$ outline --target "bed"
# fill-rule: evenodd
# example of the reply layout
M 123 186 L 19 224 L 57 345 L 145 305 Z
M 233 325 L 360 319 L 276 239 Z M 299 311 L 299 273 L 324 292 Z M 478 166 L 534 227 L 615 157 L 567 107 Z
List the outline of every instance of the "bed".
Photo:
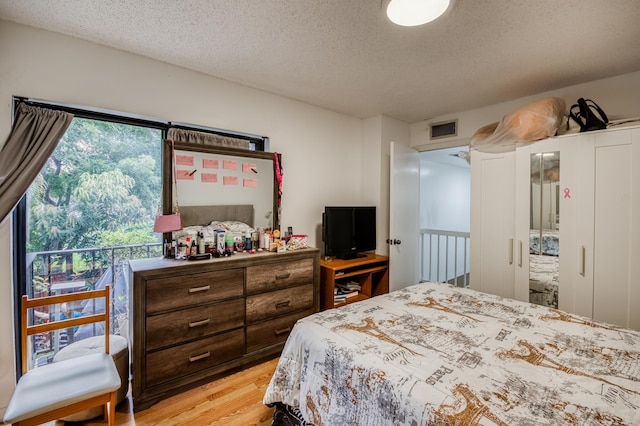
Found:
M 197 241 L 199 234 L 203 239 L 204 244 L 215 247 L 217 239 L 216 235 L 216 231 L 221 231 L 230 232 L 237 237 L 242 237 L 242 242 L 248 231 L 250 233 L 254 231 L 254 205 L 216 205 L 214 206 L 186 206 L 180 207 L 183 228 L 179 231 L 174 232 L 173 236 L 177 244 L 190 245 L 189 241 Z
M 381 296 L 315 314 L 298 321 L 288 339 L 264 398 L 264 404 L 277 406 L 273 424 L 355 425 L 424 424 L 453 425 L 640 424 L 640 332 L 608 325 L 546 307 L 520 302 L 445 284 L 422 283 Z
M 254 209 L 253 205 L 219 205 L 217 206 L 180 206 L 180 211 L 182 220 L 185 227 L 210 224 L 213 220 L 222 222 L 225 221 L 236 221 L 245 223 L 252 227 L 254 222 Z
M 530 270 L 529 279 L 529 302 L 553 308 L 558 308 L 559 263 L 559 256 L 554 256 L 530 254 L 529 257 L 530 260 L 529 265 Z
M 533 254 L 539 254 L 557 256 L 559 255 L 559 230 L 542 230 L 542 247 L 540 247 L 540 236 L 541 232 L 538 230 L 530 230 L 530 252 Z

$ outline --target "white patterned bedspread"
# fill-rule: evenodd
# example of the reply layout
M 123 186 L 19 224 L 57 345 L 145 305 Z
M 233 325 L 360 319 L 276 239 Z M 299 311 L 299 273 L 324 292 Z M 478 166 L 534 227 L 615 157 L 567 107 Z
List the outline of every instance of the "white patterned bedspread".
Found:
M 542 254 L 558 256 L 559 254 L 559 230 L 542 230 Z M 539 244 L 540 240 L 540 230 L 530 230 L 530 249 L 531 253 L 540 254 L 540 248 Z
M 299 321 L 289 337 L 264 398 L 266 404 L 278 402 L 298 408 L 306 420 L 316 425 L 426 425 L 559 425 L 640 424 L 640 332 L 618 328 L 552 309 L 442 284 L 422 283 L 382 296 L 315 314 Z
M 529 302 L 549 307 L 558 308 L 559 265 L 559 256 L 538 255 L 529 254 L 529 267 L 530 271 L 529 276 Z

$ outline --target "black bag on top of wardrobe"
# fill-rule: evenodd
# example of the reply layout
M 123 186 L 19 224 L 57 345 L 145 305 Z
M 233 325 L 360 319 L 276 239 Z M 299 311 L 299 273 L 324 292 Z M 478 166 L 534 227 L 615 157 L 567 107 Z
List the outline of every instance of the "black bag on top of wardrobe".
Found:
M 579 98 L 576 104 L 572 105 L 569 112 L 570 117 L 580 126 L 580 132 L 585 132 L 589 131 L 606 129 L 609 121 L 605 113 L 595 102 L 590 99 Z

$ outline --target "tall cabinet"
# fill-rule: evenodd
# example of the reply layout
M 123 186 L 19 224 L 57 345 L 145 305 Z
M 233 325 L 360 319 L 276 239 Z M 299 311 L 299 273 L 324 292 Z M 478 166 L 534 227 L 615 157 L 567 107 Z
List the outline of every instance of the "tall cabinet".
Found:
M 563 163 L 562 174 L 562 183 L 564 195 L 561 206 L 563 221 L 561 229 L 562 251 L 560 266 L 561 285 L 559 295 L 559 308 L 599 320 L 640 330 L 640 128 L 634 127 L 578 134 L 563 141 L 563 159 L 571 159 Z
M 471 169 L 471 288 L 528 302 L 534 274 L 530 259 L 534 259 L 532 238 L 535 219 L 535 187 L 532 183 L 534 156 L 560 153 L 559 180 L 554 194 L 557 204 L 557 236 L 559 240 L 557 263 L 557 304 L 559 309 L 630 328 L 640 329 L 640 206 L 640 127 L 621 128 L 562 136 L 541 141 L 501 154 L 472 152 Z
M 496 154 L 472 151 L 471 163 L 470 271 L 470 286 L 477 290 L 510 298 L 514 297 L 514 280 L 515 266 L 514 262 L 515 216 L 515 151 Z

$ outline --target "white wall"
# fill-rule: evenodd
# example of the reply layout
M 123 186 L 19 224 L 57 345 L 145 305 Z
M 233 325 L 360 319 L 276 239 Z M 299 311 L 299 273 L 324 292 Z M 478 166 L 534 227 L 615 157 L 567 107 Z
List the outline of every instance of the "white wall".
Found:
M 418 150 L 431 149 L 430 147 L 448 147 L 464 145 L 468 145 L 470 139 L 477 129 L 487 124 L 498 121 L 506 114 L 534 100 L 549 96 L 554 96 L 564 99 L 568 110 L 580 97 L 592 99 L 604 110 L 610 120 L 635 117 L 640 117 L 640 71 L 623 75 L 568 87 L 481 108 L 441 116 L 411 124 L 411 146 Z M 458 135 L 455 137 L 430 141 L 429 136 L 429 123 L 451 120 L 458 118 Z
M 292 226 L 295 233 L 309 233 L 311 245 L 316 245 L 315 231 L 320 223 L 323 206 L 334 200 L 356 203 L 361 201 L 361 162 L 362 120 L 350 117 L 289 99 L 149 59 L 80 40 L 0 20 L 0 144 L 4 143 L 10 129 L 12 95 L 23 96 L 65 103 L 90 106 L 176 121 L 270 136 L 270 150 L 282 153 L 284 173 L 282 229 Z M 15 382 L 12 313 L 12 296 L 10 219 L 0 226 L 0 413 L 8 402 Z
M 421 176 L 420 191 L 420 227 L 424 228 L 451 231 L 469 232 L 470 228 L 470 167 L 457 167 L 427 160 L 428 152 L 421 152 L 420 172 Z M 461 158 L 459 161 L 464 162 Z

